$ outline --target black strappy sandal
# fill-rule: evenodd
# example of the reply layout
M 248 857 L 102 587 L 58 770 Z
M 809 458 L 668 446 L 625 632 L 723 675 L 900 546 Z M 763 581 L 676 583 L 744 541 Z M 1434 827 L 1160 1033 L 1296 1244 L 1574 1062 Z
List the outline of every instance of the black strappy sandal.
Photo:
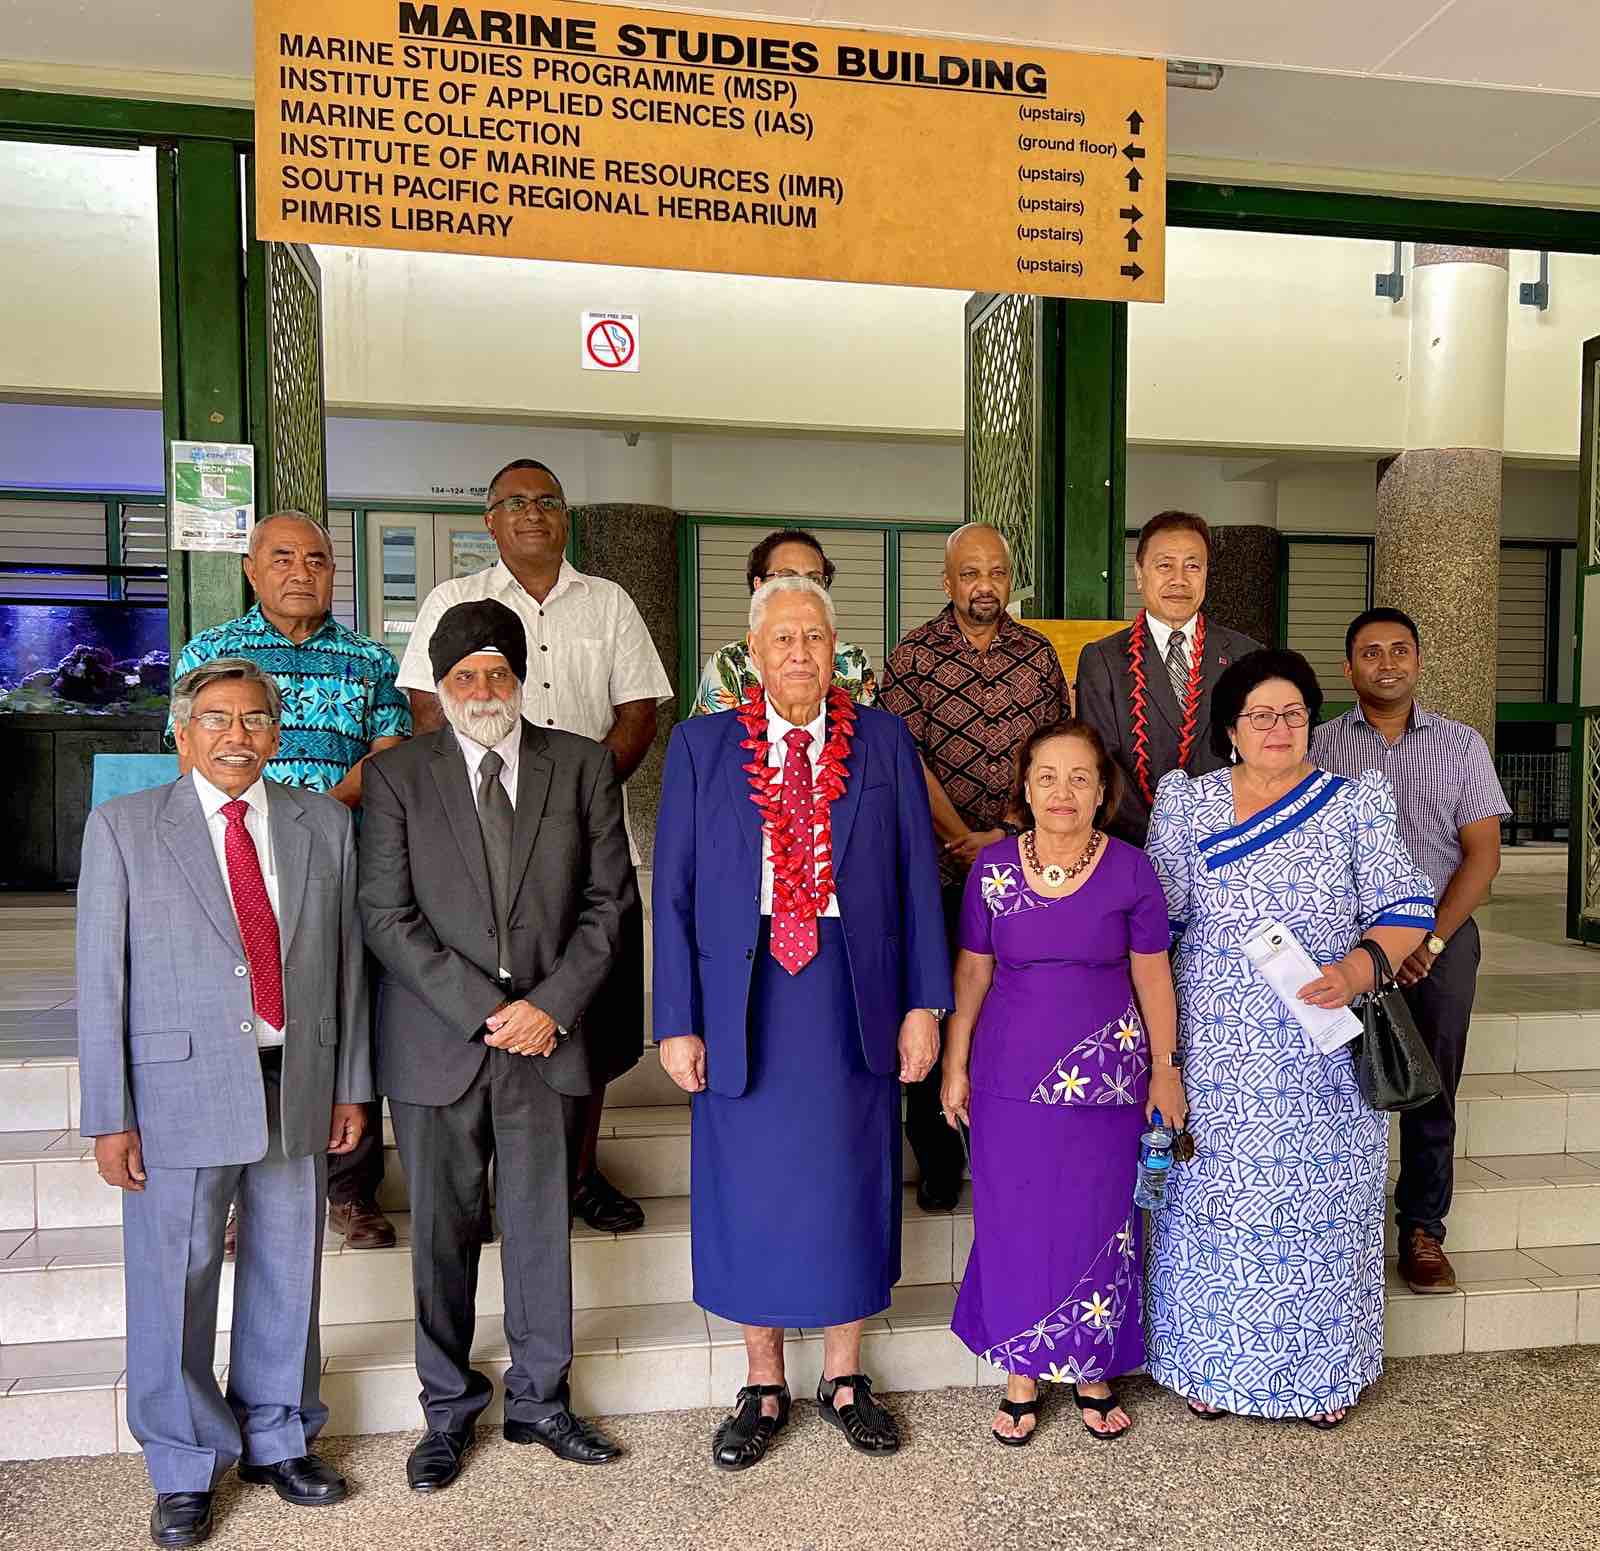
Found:
M 1352 1407 L 1345 1407 L 1340 1417 L 1336 1419 L 1331 1419 L 1325 1415 L 1306 1417 L 1301 1420 L 1321 1431 L 1330 1432 L 1342 1426 L 1349 1418 Z
M 1218 1408 L 1209 1410 L 1200 1408 L 1192 1399 L 1186 1399 L 1186 1406 L 1190 1414 L 1196 1418 L 1206 1422 L 1215 1422 L 1229 1415 L 1228 1411 Z
M 1096 1412 L 1109 1427 L 1109 1414 L 1118 1407 L 1119 1402 L 1114 1392 L 1106 1397 L 1099 1398 L 1083 1396 L 1075 1382 L 1072 1387 L 1073 1400 L 1080 1412 Z M 1092 1427 L 1084 1420 L 1083 1425 L 1086 1432 L 1098 1441 L 1115 1441 L 1131 1430 L 1131 1418 L 1129 1424 L 1113 1432 L 1101 1432 Z
M 1025 1402 L 1002 1399 L 997 1408 L 1010 1416 L 1013 1421 L 1019 1423 L 1024 1417 L 1033 1416 L 1037 1424 L 1024 1435 L 1008 1436 L 992 1428 L 992 1436 L 1002 1445 L 1015 1448 L 1026 1446 L 1038 1430 L 1038 1419 L 1040 1415 L 1040 1404 L 1037 1395 L 1034 1400 Z
M 737 1393 L 734 1413 L 724 1419 L 717 1429 L 712 1442 L 712 1462 L 720 1470 L 732 1472 L 748 1469 L 762 1460 L 772 1439 L 788 1422 L 792 1398 L 786 1384 L 778 1385 L 752 1385 L 741 1388 Z M 769 1397 L 778 1397 L 778 1412 L 775 1417 L 764 1414 L 761 1402 Z
M 880 1456 L 898 1451 L 900 1441 L 897 1427 L 892 1417 L 871 1393 L 871 1379 L 863 1373 L 822 1379 L 818 1385 L 817 1402 L 824 1419 L 844 1433 L 851 1447 L 865 1454 Z M 853 1389 L 853 1401 L 841 1408 L 834 1406 L 834 1397 L 841 1386 Z

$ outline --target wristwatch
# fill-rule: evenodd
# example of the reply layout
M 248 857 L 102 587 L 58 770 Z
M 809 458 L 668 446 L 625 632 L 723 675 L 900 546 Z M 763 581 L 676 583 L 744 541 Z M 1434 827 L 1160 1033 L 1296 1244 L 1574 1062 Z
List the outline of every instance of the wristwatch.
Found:
M 1447 945 L 1445 941 L 1436 934 L 1430 933 L 1425 940 L 1425 946 L 1430 954 L 1436 958 L 1443 954 Z
M 946 1014 L 947 1009 L 937 1008 L 923 1008 L 922 1010 L 932 1016 L 937 1021 L 941 1021 Z
M 1175 1069 L 1182 1069 L 1182 1056 L 1175 1051 L 1162 1057 L 1152 1055 L 1152 1068 L 1169 1067 Z

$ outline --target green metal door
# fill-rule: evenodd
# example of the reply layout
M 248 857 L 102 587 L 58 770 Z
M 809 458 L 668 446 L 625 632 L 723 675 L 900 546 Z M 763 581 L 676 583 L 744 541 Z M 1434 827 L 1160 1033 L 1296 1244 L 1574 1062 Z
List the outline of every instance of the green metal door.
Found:
M 323 330 L 319 268 L 310 248 L 296 244 L 251 242 L 249 267 L 250 305 L 251 430 L 261 471 L 259 516 L 275 510 L 294 509 L 325 521 L 327 504 Z
M 1572 739 L 1571 811 L 1569 829 L 1568 934 L 1587 943 L 1600 943 L 1600 433 L 1600 340 L 1600 336 L 1584 344 L 1582 360 L 1578 548 L 1575 660 L 1573 677 L 1575 709 Z

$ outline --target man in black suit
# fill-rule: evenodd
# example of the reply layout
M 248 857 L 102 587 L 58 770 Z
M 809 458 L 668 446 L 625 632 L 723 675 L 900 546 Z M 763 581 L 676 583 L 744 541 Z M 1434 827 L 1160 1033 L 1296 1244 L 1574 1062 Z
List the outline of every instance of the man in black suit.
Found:
M 488 1170 L 494 1160 L 508 1340 L 504 1436 L 513 1443 L 540 1443 L 568 1462 L 598 1464 L 618 1456 L 618 1447 L 567 1408 L 572 1339 L 568 1161 L 578 1138 L 579 1100 L 591 1090 L 582 1019 L 614 961 L 623 917 L 636 900 L 614 758 L 592 739 L 532 725 L 519 714 L 528 645 L 522 623 L 503 603 L 482 599 L 453 606 L 440 618 L 429 644 L 430 662 L 448 726 L 384 753 L 366 766 L 359 894 L 367 944 L 381 965 L 375 1038 L 379 1089 L 387 1095 L 410 1194 L 418 1369 L 427 1431 L 407 1460 L 408 1481 L 415 1491 L 441 1490 L 457 1477 L 493 1387 L 469 1363 L 480 1247 L 488 1235 Z
M 1080 655 L 1076 688 L 1076 714 L 1099 732 L 1110 754 L 1124 772 L 1123 797 L 1110 827 L 1113 834 L 1141 847 L 1145 844 L 1155 789 L 1162 776 L 1177 768 L 1196 776 L 1217 769 L 1222 761 L 1210 751 L 1211 692 L 1225 667 L 1260 645 L 1245 635 L 1205 621 L 1202 610 L 1213 548 L 1208 523 L 1197 514 L 1169 509 L 1154 516 L 1142 527 L 1136 547 L 1135 579 L 1144 607 L 1130 628 L 1085 647 Z

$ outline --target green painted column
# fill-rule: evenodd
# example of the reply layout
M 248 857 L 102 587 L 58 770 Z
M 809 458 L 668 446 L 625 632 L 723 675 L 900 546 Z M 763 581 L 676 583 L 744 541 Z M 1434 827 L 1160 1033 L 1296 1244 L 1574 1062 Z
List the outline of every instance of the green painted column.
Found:
M 158 160 L 164 434 L 168 446 L 173 440 L 248 441 L 244 253 L 238 150 L 227 141 L 181 141 L 160 151 Z M 174 658 L 192 634 L 238 615 L 245 607 L 246 591 L 238 556 L 169 550 L 169 634 Z
M 1055 598 L 1042 597 L 1041 602 L 1054 603 L 1058 618 L 1115 619 L 1122 611 L 1126 459 L 1127 304 L 1092 301 L 1051 302 L 1059 338 L 1055 384 L 1060 472 L 1057 484 L 1059 514 L 1054 535 L 1044 536 L 1041 579 L 1051 578 Z

